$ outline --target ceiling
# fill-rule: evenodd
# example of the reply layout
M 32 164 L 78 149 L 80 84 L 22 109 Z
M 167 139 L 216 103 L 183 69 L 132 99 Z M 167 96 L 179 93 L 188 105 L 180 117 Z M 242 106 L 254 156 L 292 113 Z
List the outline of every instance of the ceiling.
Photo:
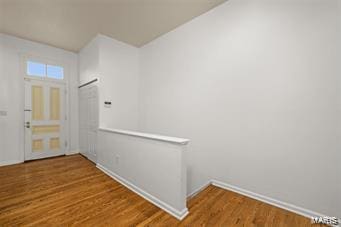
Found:
M 70 51 L 77 52 L 98 33 L 102 34 L 135 46 L 140 47 L 161 35 L 166 33 L 180 25 L 226 1 L 227 0 L 0 0 L 0 32 L 62 48 Z

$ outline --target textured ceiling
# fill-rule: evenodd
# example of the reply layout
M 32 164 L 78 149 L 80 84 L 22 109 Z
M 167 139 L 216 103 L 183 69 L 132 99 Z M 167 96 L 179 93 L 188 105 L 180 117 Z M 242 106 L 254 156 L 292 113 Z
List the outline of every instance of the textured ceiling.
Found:
M 77 52 L 89 41 L 97 34 L 100 33 L 129 44 L 139 47 L 199 15 L 227 0 L 0 0 L 0 32 L 35 41 L 72 51 Z

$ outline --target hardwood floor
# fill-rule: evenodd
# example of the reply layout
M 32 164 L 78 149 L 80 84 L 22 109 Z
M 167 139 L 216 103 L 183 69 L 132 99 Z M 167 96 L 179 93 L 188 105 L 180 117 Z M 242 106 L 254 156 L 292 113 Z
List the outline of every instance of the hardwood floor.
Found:
M 295 214 L 220 188 L 210 186 L 188 201 L 189 215 L 181 222 L 174 218 L 104 174 L 92 163 L 80 155 L 73 155 L 9 166 L 0 167 L 0 226 L 128 226 L 291 226 L 310 226 L 310 220 Z

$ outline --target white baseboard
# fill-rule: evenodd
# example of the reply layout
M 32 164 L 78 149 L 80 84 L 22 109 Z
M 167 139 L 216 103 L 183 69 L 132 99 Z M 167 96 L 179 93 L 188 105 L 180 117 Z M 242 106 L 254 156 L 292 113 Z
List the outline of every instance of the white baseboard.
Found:
M 68 151 L 64 154 L 67 155 L 71 155 L 80 153 L 79 150 L 71 150 L 69 151 Z
M 187 216 L 188 212 L 188 209 L 186 208 L 180 211 L 162 201 L 146 192 L 140 188 L 128 181 L 113 172 L 109 170 L 105 167 L 99 164 L 95 165 L 105 173 L 131 190 L 141 196 L 145 199 L 157 206 L 168 213 L 180 220 Z
M 23 161 L 19 160 L 10 160 L 6 161 L 0 161 L 0 166 L 4 166 L 16 164 L 23 163 Z
M 301 207 L 274 199 L 269 197 L 252 192 L 232 185 L 215 180 L 212 180 L 211 183 L 215 186 L 241 194 L 248 197 L 255 199 L 274 206 L 287 210 L 292 212 L 309 218 L 314 217 L 320 217 L 327 216 L 314 211 L 309 210 Z
M 208 182 L 204 184 L 198 188 L 191 192 L 187 195 L 187 199 L 189 199 L 195 196 L 206 188 L 210 185 L 211 185 L 211 181 L 208 181 Z

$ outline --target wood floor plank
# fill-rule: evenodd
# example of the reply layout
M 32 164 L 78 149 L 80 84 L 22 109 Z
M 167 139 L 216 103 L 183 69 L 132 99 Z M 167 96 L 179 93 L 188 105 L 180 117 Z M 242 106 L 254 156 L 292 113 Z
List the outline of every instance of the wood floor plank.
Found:
M 168 214 L 106 175 L 96 168 L 94 164 L 80 155 L 73 155 L 49 159 L 34 161 L 22 164 L 0 167 L 0 226 L 140 226 L 277 226 L 286 226 L 290 227 L 301 226 L 312 226 L 309 219 L 279 208 L 261 202 L 230 191 L 224 190 L 213 186 L 209 186 L 188 201 L 189 214 L 184 220 L 180 221 Z

